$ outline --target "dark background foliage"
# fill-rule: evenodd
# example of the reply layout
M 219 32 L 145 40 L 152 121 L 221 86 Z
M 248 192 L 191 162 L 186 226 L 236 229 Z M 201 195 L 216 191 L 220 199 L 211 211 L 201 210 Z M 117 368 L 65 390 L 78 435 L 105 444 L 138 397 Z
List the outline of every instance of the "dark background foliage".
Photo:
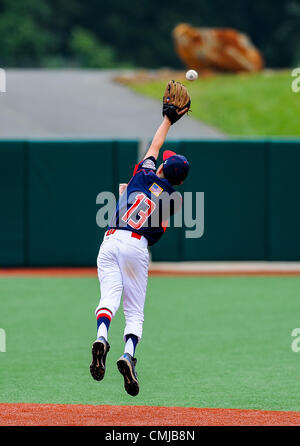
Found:
M 181 63 L 175 53 L 171 33 L 175 25 L 183 21 L 194 26 L 215 27 L 231 27 L 248 34 L 253 42 L 263 53 L 267 67 L 287 67 L 295 65 L 300 61 L 300 0 L 261 0 L 256 2 L 252 0 L 184 0 L 153 0 L 149 1 L 133 0 L 126 2 L 122 0 L 88 0 L 84 2 L 80 0 L 0 0 L 0 67 L 75 67 L 104 68 L 126 66 L 151 68 L 164 67 L 181 68 Z

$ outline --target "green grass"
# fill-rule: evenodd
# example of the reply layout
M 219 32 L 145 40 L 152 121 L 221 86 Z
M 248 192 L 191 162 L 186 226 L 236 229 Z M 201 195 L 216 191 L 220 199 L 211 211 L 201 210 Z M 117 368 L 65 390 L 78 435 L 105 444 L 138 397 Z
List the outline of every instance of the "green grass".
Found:
M 189 89 L 192 100 L 192 116 L 219 129 L 226 134 L 233 136 L 251 137 L 278 136 L 284 137 L 300 135 L 299 117 L 300 111 L 300 93 L 294 93 L 291 89 L 291 84 L 294 79 L 289 71 L 282 72 L 235 75 L 219 75 L 208 78 L 201 78 L 194 82 L 184 82 Z M 165 82 L 150 82 L 143 84 L 134 84 L 130 86 L 134 91 L 161 100 L 165 86 Z
M 291 330 L 299 326 L 299 294 L 300 278 L 294 277 L 162 278 L 150 277 L 145 312 L 144 336 L 136 352 L 138 360 L 137 368 L 141 386 L 140 394 L 135 398 L 128 396 L 123 389 L 123 380 L 114 364 L 123 351 L 123 316 L 121 307 L 111 326 L 110 335 L 111 350 L 107 362 L 107 373 L 103 382 L 99 383 L 92 380 L 89 374 L 90 348 L 96 332 L 94 310 L 98 302 L 98 283 L 96 278 L 0 278 L 1 309 L 0 326 L 6 330 L 7 352 L 0 354 L 0 402 L 108 404 L 141 404 L 150 405 L 290 410 L 300 410 L 298 394 L 300 371 L 300 355 L 291 351 Z

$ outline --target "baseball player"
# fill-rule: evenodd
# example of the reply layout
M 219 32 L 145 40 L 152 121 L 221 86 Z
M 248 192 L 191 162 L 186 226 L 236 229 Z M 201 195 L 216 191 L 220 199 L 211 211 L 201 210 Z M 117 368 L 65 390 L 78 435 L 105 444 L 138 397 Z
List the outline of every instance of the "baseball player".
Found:
M 101 244 L 97 260 L 97 266 L 101 292 L 101 298 L 95 312 L 97 320 L 97 337 L 92 347 L 92 360 L 90 366 L 90 373 L 95 380 L 100 381 L 104 378 L 106 358 L 110 348 L 108 341 L 108 332 L 110 324 L 120 305 L 121 297 L 123 292 L 123 306 L 126 323 L 124 333 L 125 348 L 124 353 L 117 362 L 118 369 L 123 376 L 125 389 L 129 395 L 136 396 L 139 392 L 139 383 L 135 369 L 136 365 L 135 351 L 137 344 L 141 339 L 144 319 L 144 307 L 148 275 L 149 255 L 148 248 L 158 241 L 165 231 L 164 204 L 162 197 L 170 196 L 175 192 L 174 187 L 183 183 L 189 171 L 189 163 L 185 157 L 168 150 L 163 153 L 163 162 L 158 168 L 156 165 L 157 159 L 171 125 L 180 119 L 189 109 L 191 100 L 187 90 L 180 82 L 171 81 L 167 84 L 163 100 L 163 119 L 143 160 L 135 166 L 133 176 L 128 184 L 120 184 L 120 195 L 113 218 Z M 176 212 L 176 206 L 172 205 L 168 210 L 169 216 Z

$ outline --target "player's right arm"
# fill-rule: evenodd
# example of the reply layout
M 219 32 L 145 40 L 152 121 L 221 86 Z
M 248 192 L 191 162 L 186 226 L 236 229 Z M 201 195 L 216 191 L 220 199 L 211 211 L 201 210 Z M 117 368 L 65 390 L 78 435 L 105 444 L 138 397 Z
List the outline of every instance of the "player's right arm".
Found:
M 128 184 L 126 183 L 120 183 L 119 186 L 119 196 L 121 196 L 124 192 L 127 187 Z

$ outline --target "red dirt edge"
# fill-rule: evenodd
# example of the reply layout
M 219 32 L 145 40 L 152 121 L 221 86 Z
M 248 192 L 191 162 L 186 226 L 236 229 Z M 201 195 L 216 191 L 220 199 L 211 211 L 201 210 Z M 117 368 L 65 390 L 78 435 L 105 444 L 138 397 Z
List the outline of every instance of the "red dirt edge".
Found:
M 25 276 L 32 277 L 36 276 L 49 277 L 97 277 L 97 267 L 49 267 L 27 268 L 19 267 L 21 268 L 0 268 L 0 277 L 6 277 L 13 276 L 20 277 Z M 162 270 L 149 269 L 149 276 L 205 276 L 281 276 L 300 276 L 300 270 L 295 269 L 287 270 L 245 270 L 209 271 L 190 271 Z
M 7 426 L 300 426 L 300 412 L 284 411 L 274 411 L 231 409 L 195 408 L 173 407 L 139 406 L 81 405 L 55 404 L 0 403 L 0 426 Z

